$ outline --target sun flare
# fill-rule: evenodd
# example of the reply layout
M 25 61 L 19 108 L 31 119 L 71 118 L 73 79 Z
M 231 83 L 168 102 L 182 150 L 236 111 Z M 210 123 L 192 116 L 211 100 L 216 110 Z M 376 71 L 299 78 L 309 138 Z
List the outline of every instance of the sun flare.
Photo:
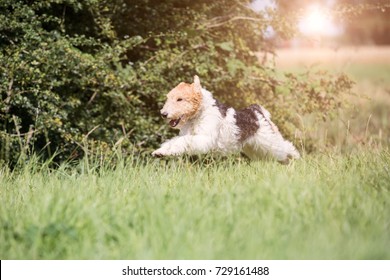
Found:
M 339 29 L 333 21 L 331 16 L 327 10 L 317 5 L 313 5 L 308 7 L 305 13 L 299 23 L 299 27 L 302 32 L 306 35 L 313 36 L 323 36 L 321 35 L 329 36 L 333 36 L 339 34 Z

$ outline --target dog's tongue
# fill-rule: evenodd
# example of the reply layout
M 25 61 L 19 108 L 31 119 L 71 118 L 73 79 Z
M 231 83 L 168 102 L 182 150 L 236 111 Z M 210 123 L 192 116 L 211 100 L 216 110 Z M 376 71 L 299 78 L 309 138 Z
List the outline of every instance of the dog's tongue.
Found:
M 173 127 L 177 126 L 180 120 L 181 119 L 172 119 L 169 123 L 170 126 Z

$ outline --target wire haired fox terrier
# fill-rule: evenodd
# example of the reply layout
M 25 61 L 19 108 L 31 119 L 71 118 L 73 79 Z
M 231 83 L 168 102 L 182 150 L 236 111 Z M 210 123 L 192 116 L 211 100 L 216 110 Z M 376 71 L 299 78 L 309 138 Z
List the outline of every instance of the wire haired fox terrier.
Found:
M 162 117 L 166 119 L 171 127 L 180 129 L 179 135 L 163 143 L 160 148 L 151 154 L 158 157 L 185 154 L 199 154 L 214 151 L 224 154 L 241 151 L 252 160 L 260 159 L 268 155 L 272 156 L 282 163 L 288 163 L 290 159 L 297 159 L 301 156 L 292 143 L 284 139 L 277 127 L 270 119 L 271 115 L 266 109 L 258 105 L 252 105 L 241 110 L 236 110 L 221 103 L 214 99 L 211 93 L 201 86 L 199 77 L 195 76 L 192 84 L 182 82 L 168 93 L 166 102 L 161 111 Z

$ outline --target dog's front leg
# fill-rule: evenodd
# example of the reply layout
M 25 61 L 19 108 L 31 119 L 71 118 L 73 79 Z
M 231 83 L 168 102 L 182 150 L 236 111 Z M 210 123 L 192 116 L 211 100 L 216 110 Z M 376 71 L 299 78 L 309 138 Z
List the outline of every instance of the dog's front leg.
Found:
M 183 135 L 185 136 L 180 136 L 173 138 L 167 142 L 163 143 L 161 147 L 153 152 L 152 155 L 158 157 L 174 155 L 187 154 L 196 154 L 205 153 L 212 149 L 213 141 L 212 137 L 200 135 Z

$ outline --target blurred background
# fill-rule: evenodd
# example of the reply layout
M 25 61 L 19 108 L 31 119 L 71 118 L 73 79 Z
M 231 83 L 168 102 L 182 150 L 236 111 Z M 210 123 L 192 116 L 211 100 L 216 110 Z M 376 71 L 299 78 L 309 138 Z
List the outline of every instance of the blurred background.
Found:
M 270 9 L 276 9 L 296 17 L 298 33 L 291 38 L 286 39 L 278 35 L 272 28 L 268 29 L 267 38 L 271 40 L 276 48 L 275 54 L 276 68 L 280 71 L 289 71 L 299 73 L 315 69 L 324 69 L 334 73 L 345 72 L 356 82 L 353 90 L 356 95 L 350 97 L 351 105 L 349 109 L 339 112 L 337 120 L 319 128 L 316 123 L 307 118 L 307 132 L 325 146 L 330 144 L 335 148 L 348 149 L 355 148 L 361 145 L 380 146 L 389 144 L 390 130 L 390 1 L 350 0 L 320 0 L 316 1 L 300 0 L 285 1 L 261 0 L 254 0 L 251 5 L 254 10 L 259 11 Z

